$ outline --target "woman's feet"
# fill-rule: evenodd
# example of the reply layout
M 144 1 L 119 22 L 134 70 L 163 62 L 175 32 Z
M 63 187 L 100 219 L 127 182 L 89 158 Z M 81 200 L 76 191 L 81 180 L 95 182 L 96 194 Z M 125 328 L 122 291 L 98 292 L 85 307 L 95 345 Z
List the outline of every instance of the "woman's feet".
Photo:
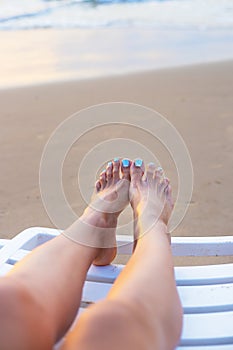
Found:
M 137 160 L 132 163 L 130 170 L 130 175 L 131 179 L 129 192 L 130 202 L 133 210 L 134 216 L 135 230 L 134 235 L 136 240 L 152 228 L 155 224 L 160 223 L 167 226 L 170 217 L 174 206 L 171 193 L 171 187 L 168 179 L 164 177 L 162 168 L 156 168 L 155 163 L 149 163 L 145 172 L 144 165 L 143 160 Z
M 161 168 L 156 168 L 153 163 L 149 163 L 145 172 L 143 160 L 137 159 L 132 162 L 127 159 L 121 160 L 117 158 L 110 162 L 100 175 L 95 187 L 91 202 L 84 212 L 81 218 L 66 231 L 65 235 L 78 243 L 97 249 L 94 264 L 99 265 L 105 265 L 110 264 L 115 257 L 116 253 L 116 240 L 115 236 L 118 217 L 130 201 L 133 211 L 135 228 L 134 233 L 135 242 L 156 224 L 161 223 L 166 227 L 173 208 L 173 203 L 171 195 L 171 187 L 168 179 L 163 177 L 163 173 Z

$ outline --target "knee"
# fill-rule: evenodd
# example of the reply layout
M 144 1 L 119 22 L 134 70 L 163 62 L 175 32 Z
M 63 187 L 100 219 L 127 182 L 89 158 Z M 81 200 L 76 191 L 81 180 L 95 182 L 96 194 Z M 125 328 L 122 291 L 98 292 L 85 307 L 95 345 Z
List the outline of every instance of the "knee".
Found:
M 47 321 L 43 318 L 44 315 L 35 304 L 33 297 L 25 287 L 20 283 L 8 277 L 3 277 L 0 281 L 0 321 L 1 325 L 0 332 L 0 342 L 5 349 L 36 349 L 35 344 L 36 344 L 35 340 L 38 336 L 38 333 L 44 332 L 44 339 L 47 337 L 49 328 L 47 327 L 43 327 L 43 325 L 47 325 Z
M 162 319 L 163 322 L 161 322 L 163 334 L 167 342 L 167 348 L 172 349 L 176 346 L 178 345 L 181 336 L 183 324 L 183 310 L 180 301 L 176 301 L 178 302 L 173 304 L 171 312 L 164 317 Z M 167 334 L 169 334 L 169 337 L 167 337 Z
M 96 304 L 84 313 L 80 321 L 84 323 L 88 323 L 91 328 L 93 328 L 93 332 L 98 325 L 99 330 L 108 330 L 110 331 L 114 329 L 124 328 L 121 326 L 130 321 L 134 323 L 136 321 L 132 314 L 132 311 L 129 306 L 122 303 L 123 302 L 105 300 Z
M 102 350 L 111 348 L 112 350 L 119 349 L 148 349 L 154 342 L 150 327 L 144 322 L 143 315 L 137 313 L 131 305 L 116 301 L 105 300 L 94 305 L 81 316 L 74 330 L 72 331 L 67 339 L 67 348 L 72 350 L 77 348 L 77 346 L 83 349 L 93 349 L 93 344 L 95 345 L 95 349 L 102 349 Z M 73 348 L 71 346 L 75 344 Z
M 28 296 L 25 289 L 19 284 L 17 283 L 12 283 L 13 281 L 9 278 L 2 277 L 0 281 L 0 306 L 1 312 L 0 317 L 6 319 L 10 318 L 12 314 L 13 315 L 17 316 L 18 312 L 16 312 L 20 309 L 24 309 L 24 307 L 28 302 Z

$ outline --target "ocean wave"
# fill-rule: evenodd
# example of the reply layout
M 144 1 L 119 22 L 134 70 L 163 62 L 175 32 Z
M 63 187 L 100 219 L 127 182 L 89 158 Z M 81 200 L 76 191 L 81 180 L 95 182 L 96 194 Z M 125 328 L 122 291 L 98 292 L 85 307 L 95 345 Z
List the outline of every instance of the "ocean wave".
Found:
M 145 0 L 40 0 L 35 0 L 31 1 L 25 0 L 20 1 L 16 0 L 6 1 L 0 0 L 0 29 L 5 30 L 44 28 L 65 28 L 88 27 L 97 27 L 116 26 L 120 27 L 129 26 L 138 26 L 155 27 L 161 29 L 233 29 L 233 0 L 227 0 Z

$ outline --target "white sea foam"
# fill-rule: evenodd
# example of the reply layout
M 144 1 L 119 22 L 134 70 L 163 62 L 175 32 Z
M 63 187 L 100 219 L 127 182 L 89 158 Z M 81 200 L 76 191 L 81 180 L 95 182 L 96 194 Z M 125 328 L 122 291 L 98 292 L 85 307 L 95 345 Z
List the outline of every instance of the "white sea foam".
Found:
M 233 0 L 155 0 L 154 1 L 132 0 L 125 1 L 121 0 L 72 0 L 46 0 L 14 0 L 8 1 L 0 0 L 0 29 L 19 29 L 42 28 L 70 28 L 79 27 L 134 26 L 153 27 L 161 29 L 233 29 Z

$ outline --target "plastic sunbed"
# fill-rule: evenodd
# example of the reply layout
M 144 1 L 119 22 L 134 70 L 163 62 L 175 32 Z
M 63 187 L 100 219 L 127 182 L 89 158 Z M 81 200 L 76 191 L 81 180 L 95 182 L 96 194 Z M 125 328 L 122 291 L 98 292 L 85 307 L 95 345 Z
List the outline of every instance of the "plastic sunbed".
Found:
M 220 237 L 172 237 L 172 248 L 174 256 L 232 256 L 232 263 L 215 265 L 175 267 L 175 273 L 178 290 L 182 302 L 184 313 L 184 321 L 182 335 L 178 350 L 233 350 L 233 236 L 224 236 Z M 12 239 L 8 240 L 0 239 L 0 275 L 2 276 L 12 269 L 15 263 L 20 260 L 33 249 L 58 235 L 60 232 L 54 229 L 36 227 L 27 229 L 22 232 Z M 78 313 L 85 312 L 85 310 L 90 304 L 102 299 L 105 297 L 114 281 L 124 267 L 124 265 L 112 265 L 101 267 L 92 266 L 89 270 L 83 291 L 81 306 Z M 118 247 L 118 254 L 131 254 L 132 250 L 132 238 L 129 236 L 117 236 Z M 58 343 L 54 349 L 60 348 Z

